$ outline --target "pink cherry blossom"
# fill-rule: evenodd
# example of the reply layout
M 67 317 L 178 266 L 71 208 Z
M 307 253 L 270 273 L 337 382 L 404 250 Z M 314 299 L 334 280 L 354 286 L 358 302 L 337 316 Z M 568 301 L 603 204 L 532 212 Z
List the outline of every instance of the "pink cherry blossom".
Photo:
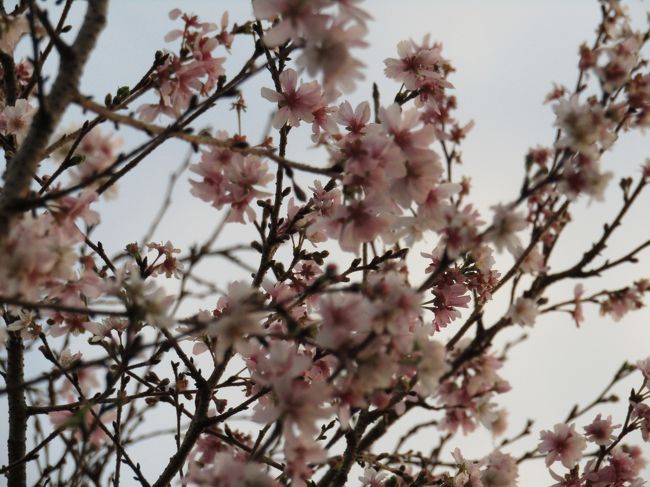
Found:
M 436 154 L 432 152 L 430 157 L 426 159 L 410 159 L 406 161 L 404 166 L 406 171 L 404 177 L 394 180 L 391 186 L 391 194 L 402 208 L 409 208 L 412 202 L 421 203 L 425 202 L 430 194 L 431 188 L 437 184 L 442 173 L 442 167 Z
M 494 219 L 492 225 L 492 230 L 487 234 L 487 238 L 491 240 L 499 252 L 505 248 L 513 254 L 521 253 L 522 249 L 522 245 L 516 233 L 523 230 L 527 227 L 527 222 L 523 214 L 515 212 L 511 209 L 501 205 L 493 206 L 494 214 Z
M 574 291 L 574 310 L 572 314 L 577 327 L 580 327 L 580 325 L 584 320 L 584 315 L 581 298 L 584 293 L 584 289 L 583 285 L 579 283 L 575 286 Z
M 314 81 L 301 84 L 298 88 L 298 74 L 292 69 L 287 69 L 280 74 L 279 78 L 281 86 L 281 93 L 265 87 L 261 90 L 262 96 L 268 100 L 278 104 L 279 109 L 275 114 L 272 121 L 273 127 L 278 129 L 287 124 L 291 126 L 296 127 L 300 125 L 300 121 L 312 122 L 314 118 L 313 112 L 319 108 L 319 104 L 321 100 L 321 90 L 318 82 Z
M 636 362 L 636 366 L 641 372 L 646 382 L 646 386 L 650 388 L 650 357 L 649 357 L 644 360 Z
M 322 324 L 316 341 L 324 347 L 336 350 L 343 346 L 352 346 L 363 339 L 370 330 L 372 309 L 370 304 L 364 297 L 354 294 L 341 293 L 328 295 L 321 298 L 319 304 L 322 320 Z
M 440 69 L 442 61 L 439 48 L 424 48 L 417 45 L 413 40 L 399 42 L 397 47 L 399 59 L 389 58 L 384 61 L 386 66 L 385 73 L 387 77 L 391 78 L 403 83 L 407 90 L 414 90 L 418 88 L 430 79 L 437 80 L 441 79 Z
M 352 106 L 349 102 L 345 101 L 339 105 L 336 117 L 338 123 L 344 126 L 351 136 L 358 136 L 363 134 L 365 128 L 370 120 L 371 113 L 369 102 L 360 103 L 353 111 Z
M 641 308 L 643 306 L 642 295 L 639 290 L 633 287 L 629 287 L 623 290 L 610 293 L 606 299 L 600 302 L 600 312 L 602 315 L 607 314 L 611 315 L 614 321 L 620 321 L 629 311 Z
M 36 110 L 26 99 L 17 99 L 14 106 L 5 106 L 0 113 L 0 132 L 7 134 L 14 135 L 20 144 L 27 134 L 34 114 Z
M 417 340 L 417 346 L 421 355 L 417 365 L 418 376 L 422 392 L 428 395 L 434 394 L 437 389 L 439 380 L 448 369 L 445 348 L 440 342 L 429 339 L 425 337 L 421 337 Z
M 515 458 L 508 454 L 503 453 L 497 450 L 490 454 L 487 458 L 487 465 L 485 469 L 481 474 L 481 482 L 484 487 L 514 487 L 517 485 L 518 471 L 518 466 Z
M 585 194 L 598 201 L 602 201 L 604 197 L 604 193 L 610 180 L 612 179 L 613 173 L 609 171 L 602 171 L 597 159 L 583 153 L 579 153 L 563 171 L 561 180 L 558 189 L 570 199 L 574 200 L 581 194 Z
M 338 88 L 347 93 L 353 91 L 356 85 L 356 81 L 364 79 L 363 68 L 364 64 L 349 51 L 353 48 L 367 47 L 367 45 L 363 39 L 367 33 L 367 29 L 363 24 L 357 23 L 350 25 L 343 19 L 334 19 L 328 27 L 313 30 L 303 52 L 296 62 L 305 67 L 309 75 L 314 77 L 321 73 L 324 95 L 329 101 L 339 96 Z
M 633 413 L 632 417 L 640 422 L 640 429 L 643 440 L 647 442 L 650 441 L 650 406 L 644 403 L 638 403 L 634 405 Z
M 216 355 L 222 360 L 228 350 L 232 347 L 240 347 L 246 340 L 248 336 L 253 336 L 257 334 L 263 334 L 260 322 L 264 314 L 261 308 L 263 299 L 259 292 L 244 283 L 236 281 L 228 284 L 228 294 L 220 298 L 215 315 L 216 320 L 207 325 L 207 334 L 217 339 Z
M 264 38 L 265 44 L 270 47 L 275 47 L 290 39 L 295 39 L 299 37 L 313 35 L 314 31 L 320 30 L 328 17 L 319 13 L 320 9 L 328 4 L 328 0 L 314 0 L 307 2 L 300 0 L 253 0 L 253 14 L 259 19 L 271 19 L 281 16 L 282 20 L 268 31 Z
M 613 430 L 621 426 L 619 425 L 613 425 L 611 415 L 606 419 L 601 419 L 601 414 L 598 414 L 592 422 L 584 428 L 587 440 L 599 445 L 606 446 L 616 438 L 613 434 Z
M 340 247 L 344 250 L 352 252 L 358 252 L 359 247 L 362 243 L 372 241 L 388 231 L 391 219 L 390 215 L 386 215 L 383 210 L 381 203 L 378 199 L 369 199 L 361 201 L 353 202 L 345 206 L 339 207 L 333 219 L 340 225 L 340 230 L 338 235 L 331 235 L 339 238 Z
M 569 100 L 561 99 L 553 108 L 556 115 L 556 126 L 563 131 L 563 137 L 558 141 L 557 146 L 563 148 L 569 148 L 577 152 L 584 152 L 588 154 L 594 154 L 598 144 L 605 148 L 612 144 L 614 137 L 611 124 L 606 118 L 600 106 L 596 104 L 581 104 L 577 96 L 572 96 Z
M 416 129 L 420 124 L 419 115 L 417 109 L 413 109 L 402 111 L 399 105 L 395 103 L 386 108 L 380 110 L 380 117 L 382 124 L 386 130 L 392 137 L 394 142 L 404 153 L 406 157 L 427 159 L 432 156 L 432 151 L 428 148 L 435 138 L 435 130 L 430 126 L 425 126 Z
M 291 485 L 298 487 L 307 487 L 307 481 L 313 476 L 314 471 L 311 465 L 325 461 L 327 457 L 326 452 L 319 443 L 309 440 L 302 436 L 295 436 L 289 433 L 284 449 L 285 455 L 287 459 L 287 466 L 285 472 L 291 477 L 292 481 Z
M 643 485 L 643 481 L 639 476 L 641 469 L 645 466 L 645 462 L 641 456 L 641 450 L 637 447 L 622 447 L 616 446 L 609 455 L 607 465 L 601 467 L 596 472 L 593 461 L 587 464 L 585 468 L 585 478 L 596 485 L 621 485 L 639 486 Z
M 586 441 L 584 437 L 575 431 L 575 425 L 569 425 L 560 423 L 555 425 L 552 432 L 547 430 L 540 433 L 540 437 L 541 441 L 538 448 L 541 454 L 546 454 L 546 465 L 549 466 L 558 460 L 568 469 L 573 468 L 578 461 L 582 458 L 582 452 L 586 447 Z
M 524 326 L 533 326 L 539 312 L 535 302 L 529 298 L 519 297 L 510 308 L 507 315 L 513 322 Z

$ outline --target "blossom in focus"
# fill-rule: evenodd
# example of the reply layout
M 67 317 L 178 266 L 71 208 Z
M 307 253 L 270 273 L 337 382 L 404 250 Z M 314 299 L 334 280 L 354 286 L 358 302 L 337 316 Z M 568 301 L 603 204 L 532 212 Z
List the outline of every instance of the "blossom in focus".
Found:
M 228 220 L 241 223 L 245 222 L 244 215 L 252 222 L 255 218 L 255 212 L 250 206 L 253 200 L 267 194 L 261 188 L 273 179 L 273 175 L 268 172 L 268 165 L 255 155 L 244 155 L 216 147 L 211 150 L 202 153 L 201 161 L 190 166 L 190 170 L 198 175 L 200 180 L 190 180 L 192 195 L 212 204 L 215 208 L 220 209 L 225 205 L 231 205 Z M 227 140 L 227 134 L 223 132 L 217 132 L 217 140 Z
M 159 244 L 152 242 L 147 244 L 147 248 L 156 250 L 158 254 L 151 266 L 153 276 L 163 274 L 168 278 L 174 277 L 176 278 L 180 278 L 183 265 L 173 254 L 180 253 L 180 249 L 174 247 L 170 240 L 163 244 Z M 163 262 L 156 264 L 161 256 L 164 258 Z
M 538 447 L 540 453 L 546 454 L 546 465 L 549 466 L 559 460 L 565 467 L 569 469 L 573 468 L 582 457 L 582 452 L 586 447 L 586 441 L 584 437 L 575 431 L 575 425 L 568 425 L 563 423 L 555 424 L 553 431 L 544 430 L 540 434 L 541 441 Z
M 398 103 L 393 103 L 389 107 L 380 109 L 380 120 L 387 133 L 391 136 L 393 141 L 402 151 L 406 157 L 416 159 L 431 159 L 433 153 L 429 147 L 435 138 L 435 130 L 432 126 L 426 125 L 420 127 L 421 121 L 417 109 L 402 110 Z
M 273 117 L 272 122 L 274 128 L 279 129 L 286 124 L 295 127 L 299 126 L 301 121 L 312 122 L 314 118 L 313 112 L 316 111 L 321 100 L 321 90 L 317 81 L 313 81 L 301 84 L 298 88 L 298 75 L 294 69 L 288 69 L 279 74 L 279 79 L 282 91 L 278 92 L 265 87 L 261 89 L 262 96 L 268 100 L 277 103 L 279 108 Z
M 369 122 L 371 114 L 370 105 L 368 102 L 361 102 L 354 110 L 348 101 L 345 101 L 339 105 L 336 115 L 336 119 L 338 123 L 344 126 L 351 136 L 359 136 L 363 134 L 365 129 Z
M 415 90 L 429 83 L 434 82 L 446 87 L 451 85 L 443 79 L 442 65 L 446 62 L 442 59 L 440 46 L 426 47 L 427 39 L 426 38 L 423 46 L 418 45 L 412 40 L 407 40 L 399 42 L 397 48 L 399 59 L 389 58 L 384 61 L 386 67 L 384 71 L 387 77 L 391 78 L 403 83 L 406 90 Z

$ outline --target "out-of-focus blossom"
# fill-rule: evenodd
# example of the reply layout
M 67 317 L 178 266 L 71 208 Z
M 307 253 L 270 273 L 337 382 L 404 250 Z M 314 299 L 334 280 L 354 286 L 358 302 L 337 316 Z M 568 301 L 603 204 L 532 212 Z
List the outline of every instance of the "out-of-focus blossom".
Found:
M 533 326 L 539 312 L 535 303 L 532 299 L 521 297 L 519 297 L 510 308 L 507 315 L 513 322 L 524 326 Z

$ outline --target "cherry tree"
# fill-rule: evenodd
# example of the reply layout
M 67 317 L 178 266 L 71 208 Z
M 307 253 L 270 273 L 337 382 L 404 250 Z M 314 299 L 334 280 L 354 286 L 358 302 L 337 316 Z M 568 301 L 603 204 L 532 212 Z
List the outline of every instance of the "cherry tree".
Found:
M 650 441 L 650 359 L 629 358 L 598 391 L 551 424 L 527 423 L 513 434 L 499 396 L 512 389 L 502 368 L 522 340 L 535 340 L 535 325 L 551 316 L 565 316 L 571 326 L 584 327 L 586 307 L 595 307 L 612 322 L 643 306 L 650 283 L 637 264 L 650 239 L 626 243 L 625 251 L 613 254 L 608 246 L 614 235 L 626 235 L 625 218 L 650 182 L 650 159 L 630 161 L 623 178 L 616 182 L 607 157 L 622 138 L 650 127 L 650 75 L 644 53 L 650 30 L 638 31 L 620 0 L 602 0 L 594 38 L 578 48 L 575 86 L 554 85 L 545 101 L 555 115 L 553 140 L 537 141 L 522 158 L 520 187 L 498 192 L 491 208 L 472 204 L 474 182 L 463 171 L 463 144 L 475 122 L 458 118 L 453 63 L 432 38 L 402 40 L 384 62 L 383 74 L 395 87 L 389 94 L 365 79 L 363 58 L 373 3 L 354 0 L 252 0 L 249 20 L 231 23 L 227 11 L 205 19 L 178 8 L 168 12 L 169 31 L 136 82 L 114 79 L 117 89 L 103 98 L 83 91 L 79 80 L 107 20 L 108 0 L 62 1 L 59 9 L 27 0 L 9 8 L 0 1 L 0 142 L 6 162 L 0 196 L 0 364 L 7 403 L 7 463 L 0 468 L 9 485 L 390 486 L 504 487 L 517 485 L 521 463 L 540 462 L 549 467 L 544 486 L 643 486 L 644 442 Z M 127 235 L 113 222 L 122 247 L 106 248 L 96 237 L 102 200 L 118 197 L 118 185 L 168 141 L 186 144 L 189 153 L 171 176 L 159 211 L 143 235 Z M 191 197 L 212 208 L 215 225 L 208 239 L 177 249 L 175 234 L 154 240 L 180 177 L 189 178 Z M 616 212 L 595 241 L 581 241 L 581 255 L 569 266 L 556 265 L 554 257 L 573 244 L 563 240 L 577 206 L 604 200 L 617 182 Z M 141 442 L 162 436 L 173 439 L 154 476 L 140 466 Z M 273 111 L 260 141 L 245 132 L 242 119 L 253 97 Z M 462 438 L 484 428 L 495 438 L 476 459 L 463 452 Z M 239 130 L 201 128 L 202 117 L 226 105 Z M 196 273 L 213 256 L 242 271 L 236 277 L 225 270 L 207 280 Z M 612 288 L 607 276 L 622 265 L 631 270 L 628 285 Z M 312 146 L 319 162 L 292 157 L 291 146 Z M 143 142 L 126 147 L 118 131 L 137 131 Z M 614 389 L 627 378 L 635 382 L 628 395 L 619 399 Z M 248 60 L 233 68 L 232 50 L 247 48 Z M 428 445 L 409 442 L 421 430 L 433 431 Z M 77 108 L 76 126 L 61 124 L 65 111 Z M 231 234 L 253 236 L 234 245 L 221 244 Z M 164 426 L 149 427 L 155 412 L 165 415 Z M 75 26 L 70 12 L 86 8 L 82 21 Z M 248 88 L 255 77 L 265 80 L 261 91 Z M 617 401 L 616 416 L 604 412 L 603 406 Z M 49 364 L 43 372 L 33 365 L 38 359 Z M 416 416 L 417 421 L 406 428 L 402 419 Z M 385 439 L 397 430 L 396 445 Z M 350 102 L 361 93 L 367 101 Z

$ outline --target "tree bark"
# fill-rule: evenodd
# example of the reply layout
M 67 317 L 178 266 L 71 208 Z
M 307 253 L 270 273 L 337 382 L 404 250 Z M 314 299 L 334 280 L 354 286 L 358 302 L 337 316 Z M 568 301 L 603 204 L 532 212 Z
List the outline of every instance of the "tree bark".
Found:
M 8 393 L 9 425 L 9 434 L 7 443 L 8 449 L 8 465 L 14 464 L 24 458 L 26 450 L 27 409 L 24 391 L 24 344 L 19 334 L 12 332 L 7 345 L 7 371 L 6 378 Z M 7 472 L 8 487 L 26 487 L 26 464 L 24 462 L 16 465 Z

